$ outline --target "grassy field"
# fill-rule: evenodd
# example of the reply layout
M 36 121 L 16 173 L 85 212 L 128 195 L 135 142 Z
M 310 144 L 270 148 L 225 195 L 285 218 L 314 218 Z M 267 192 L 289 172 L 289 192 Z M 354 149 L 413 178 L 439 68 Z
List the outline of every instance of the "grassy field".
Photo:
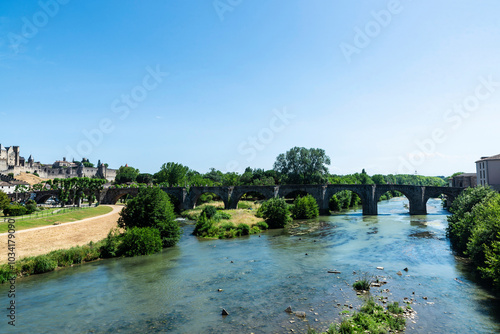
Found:
M 99 207 L 85 208 L 79 209 L 75 211 L 71 211 L 66 213 L 52 215 L 48 217 L 34 218 L 20 220 L 16 220 L 16 231 L 38 227 L 49 225 L 53 225 L 55 223 L 63 223 L 76 221 L 97 216 L 103 215 L 112 211 L 113 209 L 108 206 L 97 206 Z M 0 226 L 0 233 L 4 233 L 8 231 L 8 224 L 1 219 Z M 15 219 L 17 217 L 11 217 Z
M 218 222 L 220 224 L 229 221 L 237 225 L 241 223 L 245 223 L 251 227 L 255 224 L 264 220 L 255 216 L 259 207 L 260 207 L 260 203 L 252 201 L 240 201 L 238 204 L 239 209 L 224 210 L 224 212 L 228 213 L 232 216 L 230 220 Z M 211 205 L 221 209 L 224 208 L 224 203 L 221 201 L 217 202 L 213 202 L 207 203 L 200 205 L 193 209 L 189 210 L 183 211 L 181 215 L 192 220 L 196 220 L 205 206 L 207 205 Z

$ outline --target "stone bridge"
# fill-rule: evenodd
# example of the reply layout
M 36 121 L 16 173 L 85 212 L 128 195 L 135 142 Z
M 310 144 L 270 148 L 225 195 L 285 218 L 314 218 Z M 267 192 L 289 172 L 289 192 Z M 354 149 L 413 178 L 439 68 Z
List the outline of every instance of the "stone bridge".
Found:
M 364 215 L 378 215 L 378 199 L 388 191 L 398 191 L 405 195 L 409 201 L 409 211 L 411 215 L 423 215 L 427 214 L 426 204 L 429 199 L 445 195 L 450 205 L 464 188 L 402 185 L 396 185 L 390 184 L 382 185 L 335 184 L 334 185 L 288 185 L 266 186 L 248 186 L 192 187 L 188 189 L 183 187 L 175 187 L 161 188 L 170 196 L 177 207 L 182 210 L 194 208 L 201 195 L 207 193 L 212 193 L 220 197 L 224 204 L 225 209 L 235 209 L 244 194 L 251 193 L 259 193 L 266 199 L 277 197 L 285 197 L 299 193 L 312 195 L 316 200 L 322 214 L 327 214 L 329 210 L 328 206 L 330 198 L 338 192 L 346 190 L 354 192 L 361 198 Z M 100 192 L 99 202 L 103 204 L 114 204 L 124 195 L 137 196 L 139 188 L 107 188 Z M 34 193 L 36 203 L 43 203 L 52 196 L 57 197 L 58 191 L 42 191 Z M 11 198 L 18 200 L 29 199 L 32 193 L 12 194 Z

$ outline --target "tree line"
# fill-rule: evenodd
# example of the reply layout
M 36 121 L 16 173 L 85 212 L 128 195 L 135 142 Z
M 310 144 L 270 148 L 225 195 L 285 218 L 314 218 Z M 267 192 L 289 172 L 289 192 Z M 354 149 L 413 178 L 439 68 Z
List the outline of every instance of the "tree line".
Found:
M 417 175 L 388 175 L 376 174 L 370 177 L 364 170 L 360 173 L 345 175 L 330 174 L 328 170 L 331 161 L 323 149 L 315 148 L 294 147 L 285 153 L 278 155 L 272 169 L 267 170 L 260 168 L 247 167 L 243 173 L 231 172 L 224 173 L 212 167 L 208 173 L 200 173 L 188 167 L 176 162 L 169 162 L 162 165 L 159 171 L 153 174 L 141 173 L 138 169 L 128 166 L 120 166 L 115 180 L 115 184 L 129 184 L 134 183 L 155 184 L 166 187 L 181 186 L 185 187 L 196 186 L 235 186 L 246 185 L 267 186 L 291 184 L 394 184 L 430 186 L 447 186 L 447 180 L 443 177 L 429 177 Z

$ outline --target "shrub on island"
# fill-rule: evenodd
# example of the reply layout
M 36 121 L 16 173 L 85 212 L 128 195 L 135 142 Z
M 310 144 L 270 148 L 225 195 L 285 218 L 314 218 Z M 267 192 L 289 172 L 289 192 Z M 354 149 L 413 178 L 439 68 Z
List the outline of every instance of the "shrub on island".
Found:
M 315 218 L 319 216 L 319 208 L 315 198 L 309 194 L 304 197 L 297 197 L 294 202 L 291 212 L 294 219 L 308 219 Z

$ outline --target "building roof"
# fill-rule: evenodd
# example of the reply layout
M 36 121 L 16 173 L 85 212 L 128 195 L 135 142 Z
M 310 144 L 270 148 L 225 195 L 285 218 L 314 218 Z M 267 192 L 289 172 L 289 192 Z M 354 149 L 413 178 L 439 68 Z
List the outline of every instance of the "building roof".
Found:
M 496 160 L 500 160 L 500 154 L 497 155 L 496 155 L 489 157 L 481 157 L 481 159 L 477 161 L 476 162 L 476 163 L 486 161 Z

